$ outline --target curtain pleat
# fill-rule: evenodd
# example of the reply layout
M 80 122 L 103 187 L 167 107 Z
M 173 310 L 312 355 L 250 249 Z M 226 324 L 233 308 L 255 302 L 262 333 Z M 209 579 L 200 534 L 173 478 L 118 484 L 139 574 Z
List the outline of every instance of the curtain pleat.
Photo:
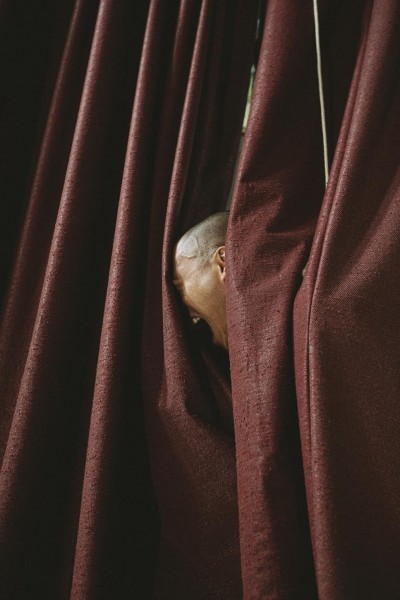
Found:
M 66 39 L 64 52 L 60 62 L 38 156 L 34 161 L 34 176 L 28 196 L 20 235 L 16 245 L 16 254 L 4 304 L 1 325 L 1 337 L 2 351 L 0 356 L 2 373 L 8 372 L 9 376 L 1 380 L 1 392 L 2 396 L 0 425 L 2 450 L 6 444 L 16 396 L 35 319 L 58 208 L 58 199 L 62 191 L 82 89 L 83 82 L 97 9 L 93 10 L 93 6 L 82 4 L 76 7 Z
M 183 312 L 177 293 L 172 284 L 172 246 L 185 229 L 205 216 L 226 206 L 238 145 L 254 46 L 257 3 L 203 1 L 190 65 L 180 62 L 171 70 L 164 100 L 166 108 L 182 105 L 182 115 L 175 121 L 177 107 L 161 132 L 157 161 L 170 165 L 170 174 L 155 183 L 152 206 L 164 205 L 163 213 L 158 209 L 152 211 L 150 227 L 143 356 L 153 369 L 144 368 L 143 373 L 151 465 L 161 520 L 161 541 L 156 590 L 156 598 L 242 598 L 238 537 L 235 456 L 230 401 L 229 372 L 221 357 L 215 357 L 214 370 L 207 370 L 199 351 L 193 344 L 188 318 Z M 178 93 L 177 77 L 184 76 L 184 68 L 188 82 L 185 99 Z M 174 161 L 170 155 L 171 145 L 176 147 Z
M 254 99 L 244 142 L 231 209 L 229 234 L 227 244 L 227 305 L 236 447 L 242 572 L 245 599 L 316 598 L 297 426 L 296 400 L 293 381 L 290 332 L 291 303 L 306 259 L 307 245 L 313 233 L 313 220 L 322 190 L 322 149 L 319 130 L 317 86 L 313 58 L 313 24 L 311 11 L 292 2 L 268 2 L 253 95 Z
M 27 191 L 34 176 L 32 156 L 36 154 L 40 145 L 41 129 L 45 126 L 47 109 L 52 95 L 52 90 L 60 59 L 66 43 L 66 37 L 74 6 L 73 0 L 66 0 L 60 3 L 55 3 L 50 0 L 39 0 L 27 3 L 4 0 L 0 5 L 0 67 L 1 79 L 0 110 L 0 135 L 1 139 L 0 160 L 0 190 L 2 201 L 0 205 L 0 301 L 3 302 L 4 295 L 11 273 L 11 263 L 15 252 L 16 240 L 25 209 Z M 86 26 L 86 38 L 89 43 L 91 38 L 90 31 L 90 16 Z M 82 64 L 84 68 L 86 48 L 82 44 Z
M 0 128 L 1 244 L 0 394 L 0 597 L 6 600 L 116 599 L 375 600 L 399 598 L 399 377 L 398 292 L 400 285 L 399 256 L 400 11 L 397 0 L 319 1 L 323 73 L 331 175 L 325 191 L 312 5 L 289 0 L 139 0 L 33 0 L 29 3 L 0 0 Z M 227 296 L 229 355 L 211 345 L 207 331 L 194 329 L 172 281 L 174 243 L 190 226 L 227 205 L 239 147 L 250 72 L 259 44 L 255 37 L 258 18 L 261 37 L 251 111 L 233 190 L 227 241 Z
M 146 7 L 120 3 L 118 12 L 112 2 L 93 3 L 77 2 L 60 66 L 30 196 L 10 292 L 3 321 L 8 337 L 2 337 L 2 354 L 6 362 L 2 380 L 6 388 L 1 400 L 11 418 L 6 435 L 1 477 L 2 596 L 7 597 L 68 597 L 70 589 L 84 465 L 96 362 L 112 240 L 138 59 L 140 55 Z M 98 19 L 93 32 L 93 17 Z M 19 576 L 22 563 L 24 576 Z
M 31 131 L 19 188 L 15 169 L 7 185 L 19 198 L 11 210 L 14 224 L 7 247 L 12 262 L 5 263 L 5 292 L 1 323 L 1 402 L 0 545 L 1 559 L 0 596 L 6 598 L 79 598 L 241 598 L 233 429 L 228 366 L 224 357 L 207 351 L 190 343 L 192 335 L 171 282 L 171 249 L 177 235 L 191 223 L 226 205 L 237 151 L 252 59 L 258 3 L 240 0 L 219 2 L 188 0 L 177 1 L 80 0 L 51 9 L 48 2 L 34 0 L 36 12 L 25 11 L 26 27 L 33 12 L 32 35 L 37 41 L 47 27 L 43 53 L 38 57 L 36 105 L 27 118 Z M 15 106 L 7 104 L 13 123 L 4 121 L 11 140 L 23 108 L 19 96 Z M 3 1 L 1 28 L 14 24 L 19 10 Z M 22 151 L 17 143 L 14 156 Z
M 270 0 L 267 4 L 263 35 L 254 87 L 253 100 L 233 195 L 227 244 L 227 307 L 237 465 L 241 560 L 245 599 L 309 599 L 319 597 L 314 574 L 313 546 L 309 529 L 295 386 L 292 322 L 294 300 L 302 279 L 301 273 L 306 263 L 324 191 L 321 122 L 317 82 L 315 36 L 311 1 L 307 6 L 293 1 Z M 357 51 L 364 3 L 320 2 L 324 76 L 330 151 L 334 149 L 345 106 Z
M 398 567 L 400 542 L 399 485 L 400 428 L 398 404 L 399 392 L 399 336 L 396 324 L 399 307 L 400 274 L 398 257 L 400 224 L 399 203 L 400 63 L 399 4 L 390 0 L 367 2 L 360 49 L 327 190 L 322 206 L 306 276 L 296 298 L 294 316 L 296 378 L 308 501 L 319 598 L 323 600 L 397 598 L 400 594 Z

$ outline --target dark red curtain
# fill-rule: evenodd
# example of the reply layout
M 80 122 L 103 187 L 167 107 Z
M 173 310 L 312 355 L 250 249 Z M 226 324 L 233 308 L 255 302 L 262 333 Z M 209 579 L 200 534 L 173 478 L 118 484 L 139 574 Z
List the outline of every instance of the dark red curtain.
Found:
M 399 381 L 398 330 L 395 326 L 399 293 L 399 190 L 398 181 L 399 97 L 399 5 L 395 1 L 320 2 L 323 71 L 331 168 L 329 187 L 324 195 L 321 131 L 312 4 L 269 0 L 251 113 L 233 198 L 228 239 L 228 311 L 234 421 L 236 441 L 242 575 L 245 599 L 320 599 L 327 600 L 397 598 L 400 594 L 397 566 L 400 556 L 399 483 Z M 301 273 L 311 250 L 311 257 L 303 283 Z
M 323 201 L 306 276 L 296 299 L 294 315 L 296 379 L 307 492 L 318 592 L 321 599 L 371 599 L 400 597 L 399 561 L 400 557 L 400 352 L 398 319 L 400 291 L 400 170 L 400 4 L 394 0 L 376 0 L 367 4 L 362 25 L 361 41 L 327 190 Z
M 399 439 L 399 336 L 395 321 L 399 311 L 399 144 L 400 10 L 396 0 L 319 1 L 324 83 L 331 171 L 328 189 L 324 190 L 321 133 L 312 4 L 286 0 L 170 0 L 31 0 L 0 0 L 1 259 L 0 382 L 0 597 L 6 600 L 117 599 L 375 600 L 400 598 Z M 173 244 L 184 230 L 227 204 L 237 153 L 250 70 L 258 44 L 255 35 L 258 16 L 261 40 L 251 113 L 233 195 L 227 245 L 227 279 L 230 357 L 212 347 L 206 331 L 194 332 L 171 281 Z
M 243 1 L 180 1 L 81 0 L 57 3 L 41 0 L 29 3 L 4 0 L 0 6 L 2 81 L 1 103 L 3 232 L 1 348 L 0 596 L 5 599 L 194 598 L 241 597 L 234 450 L 227 364 L 215 357 L 192 359 L 186 355 L 185 324 L 168 282 L 171 242 L 184 228 L 226 204 L 235 164 L 254 45 L 258 3 Z M 148 440 L 145 432 L 144 405 L 148 411 Z M 161 321 L 161 302 L 168 303 Z M 204 387 L 204 368 L 211 369 Z M 167 254 L 162 254 L 164 231 Z

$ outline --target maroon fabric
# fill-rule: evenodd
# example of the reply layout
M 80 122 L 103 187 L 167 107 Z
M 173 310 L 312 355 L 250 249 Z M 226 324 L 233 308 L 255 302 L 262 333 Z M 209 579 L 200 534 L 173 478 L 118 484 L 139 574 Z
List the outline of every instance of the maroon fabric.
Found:
M 306 262 L 324 190 L 320 114 L 317 84 L 314 27 L 311 1 L 308 6 L 294 1 L 270 0 L 267 5 L 263 38 L 256 76 L 252 107 L 232 203 L 227 245 L 228 325 L 237 462 L 242 575 L 245 599 L 309 599 L 317 597 L 302 466 L 294 376 L 292 330 L 293 301 L 301 280 L 301 271 Z M 330 149 L 334 148 L 345 105 L 357 50 L 364 3 L 326 2 L 320 3 L 322 44 Z M 333 557 L 340 558 L 331 547 Z
M 311 530 L 319 598 L 323 600 L 400 598 L 399 560 L 400 556 L 400 415 L 399 330 L 398 326 L 400 278 L 399 258 L 400 208 L 399 152 L 400 134 L 400 5 L 394 0 L 376 0 L 368 3 L 363 26 L 362 42 L 333 164 L 305 279 L 296 299 L 294 316 L 295 338 L 296 378 Z
M 155 597 L 176 599 L 225 598 L 242 598 L 238 532 L 235 457 L 230 400 L 229 375 L 225 356 L 211 356 L 206 340 L 195 346 L 188 318 L 172 283 L 172 247 L 184 230 L 209 214 L 224 207 L 227 202 L 240 133 L 254 44 L 257 3 L 205 0 L 202 4 L 196 37 L 187 39 L 182 13 L 181 37 L 177 37 L 175 51 L 180 60 L 170 72 L 164 99 L 165 116 L 158 144 L 157 164 L 164 165 L 153 189 L 149 255 L 143 353 L 146 364 L 143 373 L 152 474 L 160 510 L 161 526 L 161 542 Z M 182 49 L 183 44 L 190 44 L 190 51 Z
M 236 156 L 253 51 L 257 3 L 240 0 L 208 1 L 82 0 L 58 3 L 42 0 L 26 3 L 4 0 L 0 5 L 0 21 L 6 86 L 2 86 L 2 200 L 9 214 L 10 234 L 1 239 L 5 249 L 2 282 L 5 291 L 1 323 L 1 359 L 0 588 L 0 598 L 24 599 L 197 598 L 241 598 L 234 450 L 228 367 L 224 357 L 211 355 L 206 342 L 189 349 L 187 324 L 170 282 L 171 244 L 183 229 L 226 203 Z M 150 473 L 143 407 L 147 408 L 152 469 Z M 161 260 L 167 211 L 168 215 L 162 277 Z M 164 307 L 161 322 L 161 281 Z
M 8 598 L 70 598 L 72 575 L 83 561 L 96 564 L 91 571 L 87 566 L 81 594 L 73 591 L 71 597 L 109 597 L 112 590 L 148 590 L 154 551 L 150 483 L 143 450 L 144 437 L 139 424 L 140 410 L 132 395 L 137 377 L 128 366 L 132 358 L 126 339 L 134 340 L 129 323 L 123 324 L 126 337 L 119 335 L 125 354 L 115 365 L 111 359 L 115 349 L 109 346 L 110 356 L 99 361 L 99 345 L 110 260 L 133 95 L 147 12 L 147 5 L 107 2 L 77 2 L 72 14 L 66 14 L 65 38 L 50 38 L 57 48 L 65 46 L 59 63 L 54 69 L 52 46 L 45 48 L 52 64 L 40 66 L 47 74 L 36 121 L 37 151 L 31 154 L 31 183 L 22 171 L 25 210 L 1 322 L 1 430 L 2 466 L 0 482 L 1 597 Z M 82 493 L 85 465 L 94 499 L 100 497 L 92 511 L 97 520 L 95 529 L 89 520 L 79 526 L 79 538 L 76 550 L 79 514 L 85 514 L 87 502 Z M 93 478 L 94 460 L 85 454 L 89 436 L 98 440 L 98 457 L 102 444 L 108 448 L 99 473 L 113 493 Z M 97 370 L 113 378 L 116 388 L 107 394 L 108 407 L 101 404 L 102 395 L 94 385 Z M 39 41 L 49 23 L 40 10 L 39 2 L 30 26 Z M 26 45 L 23 30 L 13 29 L 25 53 L 35 51 Z M 16 96 L 14 122 L 24 117 L 20 96 Z M 95 555 L 88 543 L 81 551 L 84 526 L 88 537 L 94 538 Z M 95 418 L 102 418 L 103 430 L 96 429 Z
M 189 226 L 226 205 L 236 159 L 250 68 L 254 55 L 258 2 L 245 0 L 75 0 L 0 1 L 0 57 L 2 77 L 0 104 L 2 220 L 0 354 L 0 597 L 5 599 L 76 600 L 126 599 L 332 600 L 398 598 L 400 590 L 396 569 L 399 561 L 399 369 L 398 308 L 400 10 L 396 0 L 327 0 L 319 3 L 330 154 L 334 161 L 325 197 L 312 6 L 292 0 L 262 1 L 263 32 L 251 113 L 234 191 L 227 244 L 227 278 L 230 358 L 211 346 L 207 331 L 194 332 L 171 281 L 173 243 Z M 312 248 L 305 280 L 300 274 Z

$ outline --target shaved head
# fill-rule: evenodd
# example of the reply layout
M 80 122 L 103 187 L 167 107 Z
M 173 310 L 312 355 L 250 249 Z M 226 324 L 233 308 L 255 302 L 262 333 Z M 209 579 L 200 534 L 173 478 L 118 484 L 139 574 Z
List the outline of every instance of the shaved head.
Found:
M 203 266 L 208 261 L 215 250 L 219 247 L 225 245 L 225 240 L 229 215 L 229 211 L 224 211 L 213 214 L 187 231 L 180 239 L 176 247 L 176 251 L 175 256 L 180 258 L 199 259 L 199 266 Z
M 174 257 L 174 283 L 177 288 L 194 324 L 203 321 L 211 328 L 213 343 L 228 349 L 225 287 L 225 242 L 229 213 L 224 211 L 212 215 L 193 227 L 184 234 L 175 246 Z

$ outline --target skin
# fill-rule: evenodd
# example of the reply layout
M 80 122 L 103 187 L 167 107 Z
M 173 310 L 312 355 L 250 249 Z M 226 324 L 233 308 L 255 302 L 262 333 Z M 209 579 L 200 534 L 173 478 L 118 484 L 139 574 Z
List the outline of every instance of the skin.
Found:
M 202 320 L 206 322 L 211 330 L 213 343 L 228 350 L 225 278 L 226 274 L 225 257 L 225 246 L 218 246 L 204 265 L 200 262 L 195 250 L 196 244 L 192 245 L 190 253 L 178 243 L 174 253 L 174 278 L 173 282 L 177 288 L 194 324 Z
M 228 222 L 228 211 L 222 211 L 212 215 L 191 229 L 183 235 L 175 246 L 173 258 L 174 276 L 173 282 L 176 286 L 194 324 L 202 321 L 206 323 L 211 330 L 213 343 L 228 350 L 225 276 L 226 278 L 225 244 Z M 301 273 L 304 277 L 306 270 L 307 264 Z

